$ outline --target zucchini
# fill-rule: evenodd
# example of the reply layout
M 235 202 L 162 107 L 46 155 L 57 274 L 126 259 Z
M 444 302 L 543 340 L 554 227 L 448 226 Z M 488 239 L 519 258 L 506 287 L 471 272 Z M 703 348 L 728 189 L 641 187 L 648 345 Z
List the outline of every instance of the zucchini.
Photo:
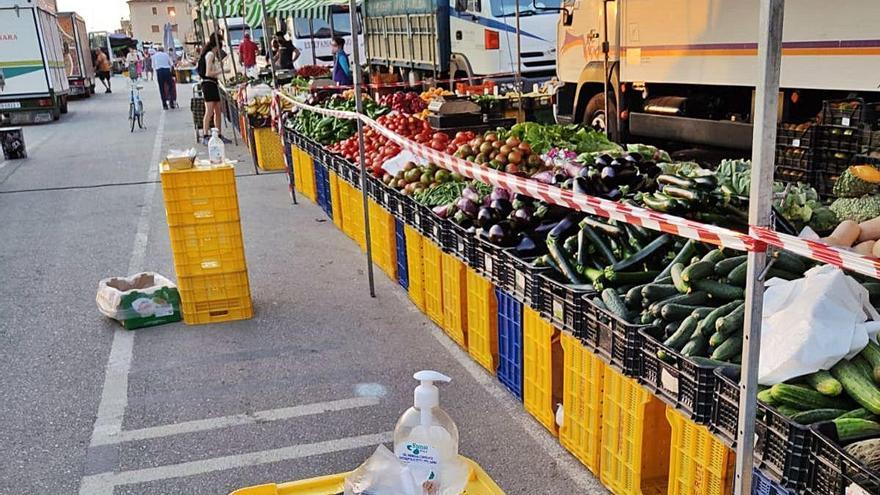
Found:
M 670 185 L 683 188 L 691 188 L 695 187 L 695 183 L 691 179 L 685 178 L 670 174 L 660 174 L 655 179 L 658 184 L 663 185 Z
M 669 303 L 662 306 L 660 313 L 661 317 L 666 321 L 671 321 L 678 320 L 689 317 L 694 310 L 699 308 L 699 306 L 676 303 Z
M 674 200 L 676 199 L 657 193 L 651 194 L 644 194 L 642 198 L 643 202 L 649 209 L 665 213 L 670 213 L 677 209 L 680 205 Z
M 691 201 L 698 202 L 703 200 L 703 195 L 698 191 L 696 191 L 685 188 L 672 185 L 664 185 L 661 192 L 665 195 L 678 200 Z
M 708 349 L 707 339 L 700 334 L 697 333 L 689 340 L 681 350 L 681 354 L 688 357 L 699 356 L 705 356 Z
M 691 360 L 698 365 L 703 366 L 707 366 L 718 367 L 722 366 L 726 367 L 739 369 L 740 367 L 732 364 L 728 362 L 720 361 L 705 357 L 699 356 L 689 356 Z
M 633 287 L 626 292 L 624 300 L 628 308 L 638 308 L 642 306 L 642 302 L 643 298 L 642 294 L 642 290 L 647 284 L 637 285 Z
M 704 306 L 708 301 L 708 295 L 703 292 L 695 292 L 690 294 L 677 294 L 651 304 L 649 309 L 655 317 L 660 317 L 663 306 L 672 303 L 695 306 Z M 683 317 L 678 319 L 683 319 Z
M 838 418 L 833 421 L 837 432 L 838 441 L 843 444 L 859 440 L 880 436 L 880 423 L 875 422 L 870 420 L 854 418 Z
M 615 237 L 619 237 L 624 234 L 623 230 L 618 226 L 610 224 L 598 219 L 587 216 L 588 217 L 583 218 L 579 225 L 582 230 L 584 226 L 589 226 L 595 229 L 601 230 L 606 235 Z
M 831 368 L 831 374 L 840 382 L 847 394 L 859 404 L 872 413 L 880 415 L 880 392 L 871 379 L 863 374 L 859 369 L 857 365 L 846 359 L 842 359 Z
M 675 333 L 683 322 L 683 321 L 675 321 L 667 323 L 663 328 L 663 336 L 670 336 Z
M 675 332 L 666 339 L 663 343 L 664 345 L 677 351 L 681 350 L 691 339 L 696 329 L 698 320 L 691 315 L 685 318 L 678 326 Z
M 726 341 L 728 337 L 723 333 L 717 331 L 711 335 L 708 342 L 711 347 L 716 348 L 722 344 Z
M 715 326 L 715 330 L 724 334 L 729 335 L 735 332 L 741 332 L 743 328 L 745 309 L 745 304 L 743 303 L 728 314 L 717 319 Z
M 578 248 L 578 242 L 577 237 L 578 236 L 574 235 L 569 237 L 564 241 L 563 246 L 564 251 L 569 254 L 570 257 L 576 257 Z
M 690 289 L 688 285 L 684 280 L 682 276 L 685 267 L 683 263 L 675 263 L 672 267 L 670 274 L 671 274 L 673 280 L 673 284 L 679 292 L 684 294 L 689 293 Z
M 577 233 L 578 245 L 577 254 L 576 258 L 577 264 L 582 265 L 587 265 L 590 260 L 590 249 L 591 245 L 588 239 L 587 239 L 585 231 L 582 229 Z
M 652 302 L 658 301 L 671 296 L 679 294 L 678 290 L 674 285 L 668 284 L 660 284 L 654 283 L 652 284 L 648 284 L 643 287 L 641 294 L 644 300 Z
M 641 250 L 625 259 L 616 263 L 611 267 L 615 272 L 627 270 L 647 260 L 673 239 L 667 234 L 663 234 L 655 239 Z
M 596 233 L 594 229 L 588 225 L 582 223 L 582 229 L 585 233 L 587 238 L 593 246 L 595 246 L 599 253 L 606 261 L 608 265 L 613 265 L 618 262 L 611 249 L 600 236 Z
M 744 298 L 744 290 L 743 288 L 727 284 L 713 280 L 704 279 L 691 282 L 691 289 L 701 290 L 707 292 L 711 297 L 726 301 L 740 300 Z
M 743 339 L 742 335 L 733 335 L 728 338 L 714 350 L 710 357 L 717 360 L 724 361 L 728 361 L 741 354 Z
M 677 263 L 682 263 L 682 264 L 694 254 L 696 250 L 696 241 L 692 239 L 688 239 L 671 262 L 661 272 L 655 280 L 656 283 L 661 279 L 670 276 L 672 267 Z
M 711 250 L 705 255 L 700 260 L 708 262 L 715 264 L 725 259 L 725 256 L 723 252 L 720 248 L 716 248 Z
M 548 236 L 546 243 L 548 248 L 548 252 L 571 284 L 583 284 L 583 281 L 574 267 L 571 263 L 566 252 L 558 245 L 555 238 Z
M 774 385 L 770 388 L 771 394 L 774 400 L 781 404 L 796 408 L 800 410 L 823 409 L 839 409 L 842 403 L 838 400 L 827 397 L 814 390 L 804 387 L 783 383 L 779 383 Z
M 626 321 L 630 321 L 631 317 L 623 301 L 620 297 L 616 290 L 608 288 L 602 291 L 601 294 L 601 300 L 606 306 L 611 313 Z
M 872 368 L 872 378 L 876 383 L 880 383 L 880 345 L 870 339 L 867 345 L 860 353 L 860 356 L 866 360 Z
M 690 179 L 697 188 L 706 191 L 712 191 L 717 188 L 718 182 L 716 176 L 712 175 L 706 175 L 704 176 L 700 176 L 694 177 Z
M 741 264 L 746 262 L 747 258 L 747 255 L 741 255 L 722 260 L 717 263 L 714 268 L 716 275 L 722 277 L 726 276 L 735 268 Z
M 716 323 L 719 318 L 725 316 L 744 303 L 741 301 L 733 301 L 715 309 L 700 321 L 699 326 L 700 331 L 704 336 L 708 337 L 716 331 Z
M 837 396 L 844 390 L 840 382 L 832 376 L 830 372 L 824 370 L 820 370 L 806 376 L 805 379 L 807 383 L 817 391 L 827 396 Z
M 799 412 L 791 416 L 790 419 L 795 422 L 804 425 L 808 425 L 819 422 L 832 420 L 846 413 L 846 410 L 830 408 L 823 408 L 821 409 L 815 409 Z
M 623 272 L 616 271 L 609 267 L 605 267 L 604 274 L 605 279 L 609 285 L 623 285 L 644 284 L 652 281 L 655 277 L 657 273 L 656 271 L 645 271 Z
M 773 400 L 772 394 L 769 388 L 758 392 L 757 397 L 758 401 L 765 404 L 770 406 L 774 406 L 779 404 L 774 398 Z
M 747 263 L 743 263 L 735 268 L 727 275 L 727 282 L 733 285 L 741 287 L 745 287 L 746 283 L 747 273 Z
M 681 273 L 681 278 L 685 283 L 689 284 L 697 280 L 700 280 L 710 276 L 714 273 L 714 263 L 709 261 L 699 261 L 694 263 L 683 269 Z
M 717 308 L 711 307 L 701 307 L 693 311 L 691 315 L 695 317 L 696 319 L 701 320 L 707 316 Z
M 838 417 L 840 418 L 838 419 L 849 418 L 866 419 L 876 421 L 879 419 L 878 416 L 870 412 L 864 408 L 857 408 L 846 413 Z

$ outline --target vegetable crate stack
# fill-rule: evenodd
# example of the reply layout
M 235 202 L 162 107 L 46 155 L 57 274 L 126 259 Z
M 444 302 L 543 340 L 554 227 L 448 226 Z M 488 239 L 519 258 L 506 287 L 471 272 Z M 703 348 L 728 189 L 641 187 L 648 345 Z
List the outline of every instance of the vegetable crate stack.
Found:
M 163 164 L 161 178 L 173 258 L 181 297 L 184 321 L 188 324 L 200 324 L 251 318 L 253 313 L 241 229 L 234 168 L 229 164 L 211 168 L 194 168 L 183 170 L 172 170 Z

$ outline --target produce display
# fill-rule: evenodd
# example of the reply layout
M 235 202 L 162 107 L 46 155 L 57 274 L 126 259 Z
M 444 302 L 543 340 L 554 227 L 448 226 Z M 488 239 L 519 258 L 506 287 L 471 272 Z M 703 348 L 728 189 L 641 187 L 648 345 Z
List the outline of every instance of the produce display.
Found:
M 286 126 L 324 145 L 339 142 L 352 136 L 357 128 L 356 122 L 352 120 L 339 119 L 314 112 L 302 110 L 294 117 L 288 120 Z M 350 111 L 355 111 L 355 99 L 338 95 L 334 95 L 321 102 L 313 101 L 312 104 L 328 109 Z M 363 102 L 364 113 L 371 118 L 376 118 L 387 113 L 389 109 L 369 99 L 365 98 Z
M 330 76 L 331 67 L 327 66 L 313 65 L 305 65 L 299 68 L 298 68 L 296 72 L 298 77 L 307 78 L 305 79 L 324 78 Z
M 382 96 L 379 99 L 380 104 L 390 107 L 394 111 L 405 114 L 410 115 L 418 114 L 427 108 L 427 102 L 420 97 L 419 93 L 413 92 L 406 92 L 399 91 Z
M 496 131 L 488 131 L 481 136 L 473 137 L 470 141 L 463 143 L 453 151 L 454 155 L 480 165 L 497 170 L 502 170 L 510 174 L 530 176 L 540 172 L 544 167 L 544 163 L 538 154 L 533 149 L 530 143 L 514 135 L 505 138 Z

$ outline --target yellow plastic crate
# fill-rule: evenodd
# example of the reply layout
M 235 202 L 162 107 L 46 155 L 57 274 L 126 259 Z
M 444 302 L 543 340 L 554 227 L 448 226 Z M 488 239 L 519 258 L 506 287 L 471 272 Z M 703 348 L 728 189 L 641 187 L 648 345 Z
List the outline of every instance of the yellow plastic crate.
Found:
M 300 181 L 299 181 L 301 193 L 313 202 L 315 202 L 317 197 L 317 189 L 315 176 L 313 158 L 307 153 L 302 151 L 300 155 L 299 166 L 300 164 Z
M 178 287 L 181 298 L 181 306 L 184 322 L 188 324 L 202 324 L 251 318 L 253 314 L 249 288 L 248 276 L 246 271 L 189 277 L 178 277 Z
M 604 376 L 604 396 L 602 415 L 600 471 L 600 480 L 614 495 L 667 495 L 669 468 L 669 452 L 671 429 L 665 417 L 666 406 L 658 399 L 639 386 L 635 380 L 626 377 L 606 366 Z
M 264 170 L 285 170 L 284 149 L 281 138 L 277 132 L 271 128 L 254 128 L 254 135 L 255 147 L 257 158 L 257 163 L 260 168 Z
M 394 218 L 378 204 L 371 200 L 368 200 L 368 207 L 370 223 L 371 242 L 373 262 L 389 276 L 393 282 L 397 280 L 396 248 L 395 227 Z
M 523 307 L 523 401 L 525 409 L 553 434 L 557 433 L 555 415 L 556 405 L 562 401 L 562 349 L 560 343 L 560 331 L 546 321 L 535 311 L 527 307 Z
M 339 184 L 342 198 L 344 223 L 344 232 L 351 238 L 356 241 L 364 252 L 366 249 L 366 241 L 364 220 L 363 197 L 360 191 L 344 181 L 340 181 Z
M 333 475 L 286 483 L 280 484 L 267 484 L 244 488 L 234 491 L 229 495 L 334 495 L 342 493 L 344 489 L 344 479 L 348 473 Z M 471 467 L 471 476 L 463 495 L 505 495 L 501 489 L 479 465 L 469 459 L 464 459 Z
M 705 426 L 698 425 L 683 416 L 670 407 L 666 408 L 666 416 L 671 426 L 669 481 L 668 495 L 728 495 L 733 493 L 733 475 L 735 466 L 735 454 L 711 434 Z
M 290 150 L 295 186 L 296 190 L 301 193 L 302 191 L 302 154 L 304 153 L 298 146 L 291 145 Z
M 496 371 L 498 359 L 497 303 L 493 285 L 474 270 L 468 267 L 467 272 L 467 344 L 468 352 L 473 359 L 493 375 Z
M 239 222 L 221 222 L 212 224 L 174 226 L 168 227 L 175 270 L 178 277 L 184 277 L 242 271 L 246 270 L 246 265 L 242 235 Z
M 343 210 L 341 202 L 340 183 L 341 182 L 336 172 L 330 170 L 329 175 L 331 198 L 333 218 L 333 222 L 340 230 L 344 230 Z
M 467 348 L 467 285 L 466 266 L 450 254 L 441 253 L 441 263 L 443 318 L 443 329 L 454 341 L 464 348 Z
M 424 273 L 422 244 L 424 239 L 415 229 L 408 225 L 404 225 L 404 230 L 406 242 L 408 276 L 409 286 L 408 291 L 410 298 L 413 302 L 421 311 L 425 312 Z
M 441 268 L 443 254 L 440 248 L 428 239 L 423 238 L 422 247 L 423 274 L 424 286 L 425 312 L 438 326 L 443 327 L 444 323 L 443 296 Z
M 563 332 L 559 341 L 563 350 L 563 422 L 558 431 L 559 443 L 595 474 L 599 475 L 600 458 L 601 424 L 605 365 L 599 358 L 582 345 L 580 341 L 571 334 Z
M 163 165 L 160 173 L 168 226 L 205 224 L 219 222 L 239 221 L 239 209 L 234 170 L 230 164 L 211 168 L 194 168 L 183 170 L 173 170 Z

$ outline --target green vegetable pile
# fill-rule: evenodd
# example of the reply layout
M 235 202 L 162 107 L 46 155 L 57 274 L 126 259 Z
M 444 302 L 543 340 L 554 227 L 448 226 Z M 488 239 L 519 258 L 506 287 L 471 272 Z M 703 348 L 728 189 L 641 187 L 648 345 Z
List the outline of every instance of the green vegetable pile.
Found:
M 307 136 L 323 145 L 327 145 L 345 140 L 355 134 L 357 128 L 355 120 L 341 119 L 304 110 L 297 113 L 287 125 L 294 130 Z M 355 104 L 354 99 L 347 99 L 335 94 L 334 96 L 317 105 L 323 108 L 346 111 L 355 111 Z M 378 104 L 371 99 L 364 99 L 363 108 L 367 116 L 374 119 L 388 112 L 388 108 Z
M 525 122 L 514 125 L 509 131 L 499 133 L 499 137 L 504 140 L 511 136 L 530 143 L 532 150 L 542 155 L 553 148 L 563 148 L 580 154 L 582 153 L 622 149 L 618 145 L 610 141 L 603 133 L 577 125 L 563 125 L 551 124 L 547 125 L 531 122 Z

